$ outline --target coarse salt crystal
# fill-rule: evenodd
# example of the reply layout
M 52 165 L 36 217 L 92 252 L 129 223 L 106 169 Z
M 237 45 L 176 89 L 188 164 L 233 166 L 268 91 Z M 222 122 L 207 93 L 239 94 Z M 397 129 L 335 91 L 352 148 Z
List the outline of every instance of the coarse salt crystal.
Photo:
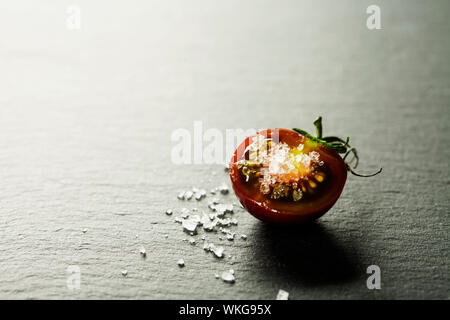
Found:
M 177 262 L 178 266 L 180 267 L 184 267 L 185 265 L 185 263 L 183 259 L 179 259 Z
M 232 270 L 228 271 L 224 271 L 221 276 L 222 280 L 225 282 L 230 283 L 234 283 L 235 281 L 235 277 L 233 273 L 231 272 Z
M 289 294 L 290 293 L 281 289 L 278 292 L 276 299 L 277 300 L 288 300 Z

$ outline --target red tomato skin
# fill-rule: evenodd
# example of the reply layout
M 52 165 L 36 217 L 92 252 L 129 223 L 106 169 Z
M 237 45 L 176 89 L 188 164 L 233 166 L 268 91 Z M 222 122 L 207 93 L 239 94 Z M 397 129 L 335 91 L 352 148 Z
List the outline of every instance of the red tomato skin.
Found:
M 257 134 L 262 134 L 270 137 L 272 132 L 278 132 L 280 141 L 289 143 L 295 141 L 300 142 L 307 138 L 296 132 L 288 129 L 277 128 L 264 130 L 246 138 L 236 150 L 230 162 L 229 171 L 233 189 L 243 207 L 251 214 L 258 219 L 265 222 L 280 224 L 302 224 L 319 218 L 323 215 L 335 204 L 343 190 L 347 176 L 347 168 L 345 163 L 337 152 L 319 143 L 317 149 L 321 156 L 326 158 L 326 163 L 330 169 L 334 176 L 334 184 L 332 192 L 325 201 L 317 201 L 312 208 L 307 208 L 297 209 L 294 204 L 292 210 L 279 210 L 272 208 L 264 202 L 258 201 L 246 194 L 245 190 L 246 186 L 240 175 L 239 171 L 234 161 L 241 159 L 243 150 L 249 145 L 252 138 Z

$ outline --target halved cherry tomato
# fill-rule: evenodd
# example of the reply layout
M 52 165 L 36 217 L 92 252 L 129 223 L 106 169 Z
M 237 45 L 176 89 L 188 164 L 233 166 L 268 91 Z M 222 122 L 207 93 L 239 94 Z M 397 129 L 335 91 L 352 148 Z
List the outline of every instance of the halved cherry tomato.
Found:
M 263 221 L 279 223 L 301 223 L 317 219 L 328 211 L 337 201 L 346 182 L 348 166 L 338 153 L 333 149 L 315 141 L 293 130 L 276 128 L 264 130 L 245 139 L 236 150 L 229 165 L 229 173 L 234 191 L 244 208 L 255 217 Z M 294 177 L 284 175 L 283 179 L 290 179 L 293 184 L 284 184 L 281 188 L 270 186 L 271 190 L 261 191 L 261 183 L 264 173 L 264 166 L 250 161 L 248 148 L 258 135 L 265 137 L 267 141 L 286 144 L 295 151 L 291 155 L 306 154 L 314 151 L 321 165 L 314 166 L 314 170 L 307 167 L 296 170 L 296 166 L 291 166 L 296 174 L 302 173 L 297 183 Z M 256 166 L 255 171 L 250 171 L 252 164 Z M 294 195 L 301 195 L 299 199 Z M 303 148 L 295 149 L 300 145 Z

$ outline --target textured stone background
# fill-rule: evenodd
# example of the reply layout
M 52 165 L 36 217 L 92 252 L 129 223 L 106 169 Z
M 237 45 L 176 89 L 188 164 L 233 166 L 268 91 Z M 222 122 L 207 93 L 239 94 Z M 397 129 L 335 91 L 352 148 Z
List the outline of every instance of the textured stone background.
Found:
M 53 298 L 250 299 L 274 299 L 279 288 L 289 291 L 291 299 L 385 299 L 416 298 L 449 299 L 449 264 L 450 52 L 450 2 L 444 1 L 236 1 L 69 1 L 10 1 L 0 3 L 0 261 L 0 298 Z M 220 166 L 175 166 L 170 162 L 171 132 L 178 127 L 192 130 L 194 120 L 202 120 L 206 128 L 233 128 L 300 127 L 311 130 L 314 117 L 319 114 L 324 116 L 325 133 L 351 136 L 361 155 L 361 170 L 371 171 L 383 165 L 384 173 L 374 179 L 349 178 L 341 198 L 328 214 L 310 227 L 283 228 L 262 224 L 243 211 L 237 211 L 238 232 L 248 234 L 248 240 L 224 241 L 227 257 L 222 261 L 181 240 L 186 237 L 179 226 L 163 213 L 168 208 L 205 207 L 207 202 L 185 204 L 175 198 L 178 191 L 195 186 L 209 189 L 229 180 Z M 367 5 L 377 3 L 382 9 L 382 30 L 370 31 L 365 27 Z M 82 30 L 70 32 L 66 27 L 66 6 L 75 3 L 82 9 Z M 366 289 L 366 266 L 378 264 L 382 271 L 382 290 Z M 67 266 L 78 265 L 81 270 L 81 290 L 72 292 L 66 288 Z M 232 286 L 214 278 L 214 274 L 230 268 L 236 270 L 236 283 Z M 141 244 L 148 250 L 145 261 L 137 254 Z M 175 263 L 183 257 L 187 266 L 181 270 Z M 233 193 L 223 198 L 235 202 Z M 123 268 L 128 270 L 127 278 L 120 275 Z M 207 235 L 218 243 L 217 235 Z

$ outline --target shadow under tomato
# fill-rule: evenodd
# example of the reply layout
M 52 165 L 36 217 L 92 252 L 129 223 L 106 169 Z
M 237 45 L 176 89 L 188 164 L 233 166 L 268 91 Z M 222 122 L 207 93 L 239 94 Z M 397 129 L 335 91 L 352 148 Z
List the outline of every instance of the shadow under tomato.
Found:
M 273 276 L 284 278 L 290 282 L 301 283 L 305 285 L 314 286 L 333 284 L 341 284 L 354 281 L 360 277 L 362 272 L 354 243 L 345 243 L 351 248 L 346 248 L 337 241 L 330 232 L 317 222 L 313 222 L 300 226 L 283 226 L 260 223 L 256 225 L 255 239 L 264 239 L 257 245 L 254 259 L 266 264 L 273 264 L 273 268 L 263 268 Z

